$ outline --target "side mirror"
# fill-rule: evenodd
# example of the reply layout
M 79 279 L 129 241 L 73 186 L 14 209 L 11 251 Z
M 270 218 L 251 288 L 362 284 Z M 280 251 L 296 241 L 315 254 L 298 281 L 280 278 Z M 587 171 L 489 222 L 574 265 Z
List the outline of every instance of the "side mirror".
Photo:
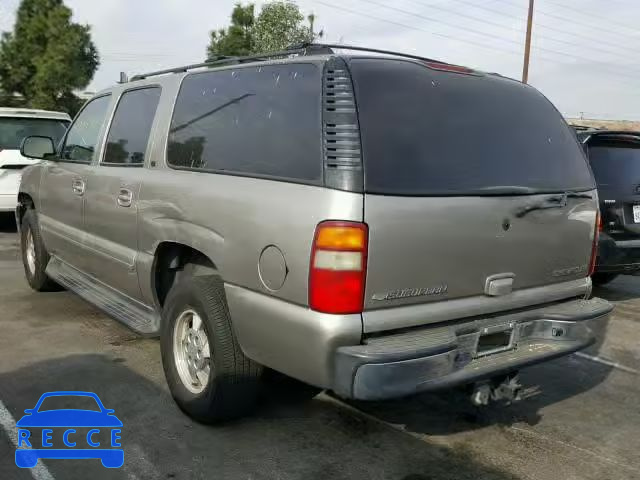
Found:
M 32 414 L 34 411 L 34 409 L 26 409 L 23 411 L 27 414 Z
M 20 148 L 20 152 L 22 156 L 35 159 L 44 159 L 48 156 L 54 154 L 55 150 L 53 141 L 50 137 L 42 136 L 28 136 L 23 141 Z

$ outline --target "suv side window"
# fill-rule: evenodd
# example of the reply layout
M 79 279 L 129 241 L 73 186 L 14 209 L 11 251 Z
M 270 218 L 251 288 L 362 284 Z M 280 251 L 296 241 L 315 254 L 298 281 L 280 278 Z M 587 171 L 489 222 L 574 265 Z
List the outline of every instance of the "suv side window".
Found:
M 167 153 L 168 165 L 178 168 L 292 179 L 306 183 L 317 183 L 322 179 L 321 106 L 321 69 L 312 64 L 285 64 L 222 70 L 191 74 L 185 77 L 176 101 L 169 134 Z
M 65 139 L 64 146 L 61 152 L 60 160 L 78 163 L 91 163 L 93 158 L 94 152 L 99 140 L 100 131 L 105 119 L 107 110 L 110 102 L 110 95 L 104 95 L 90 101 L 82 110 L 70 128 Z
M 153 122 L 159 101 L 161 92 L 160 87 L 151 87 L 127 91 L 122 95 L 117 106 L 107 137 L 105 152 L 102 164 L 128 166 L 143 166 L 148 142 Z

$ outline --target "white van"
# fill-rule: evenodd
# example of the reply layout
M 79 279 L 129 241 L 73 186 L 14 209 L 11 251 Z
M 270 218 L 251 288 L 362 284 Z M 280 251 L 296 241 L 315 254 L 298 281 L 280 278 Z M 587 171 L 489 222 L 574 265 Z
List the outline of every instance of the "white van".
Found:
M 24 138 L 28 136 L 45 136 L 53 138 L 57 142 L 62 138 L 71 120 L 67 113 L 42 110 L 0 107 L 0 212 L 9 212 L 15 210 L 17 203 L 17 193 L 20 182 L 22 169 L 39 161 L 23 157 L 20 153 L 20 146 Z

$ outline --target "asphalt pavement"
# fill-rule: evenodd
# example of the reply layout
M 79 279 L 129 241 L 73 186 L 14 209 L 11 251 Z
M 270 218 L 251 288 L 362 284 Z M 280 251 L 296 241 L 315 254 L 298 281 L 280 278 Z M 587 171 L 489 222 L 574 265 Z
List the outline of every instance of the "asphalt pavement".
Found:
M 69 292 L 34 293 L 24 279 L 15 226 L 10 215 L 0 219 L 0 479 L 72 480 L 77 479 L 305 479 L 482 480 L 535 479 L 626 480 L 640 477 L 640 277 L 623 276 L 594 293 L 617 303 L 614 315 L 599 327 L 600 342 L 588 351 L 524 370 L 522 376 L 524 399 L 509 406 L 495 405 L 480 409 L 473 407 L 462 390 L 432 393 L 390 402 L 349 404 L 324 393 L 304 406 L 264 402 L 253 416 L 217 427 L 195 424 L 176 407 L 164 382 L 158 340 L 141 338 Z M 121 469 L 105 469 L 98 460 L 42 460 L 36 469 L 18 469 L 14 462 L 16 431 L 12 424 L 22 416 L 24 409 L 32 408 L 42 393 L 57 390 L 83 390 L 97 393 L 107 408 L 113 408 L 124 425 L 121 437 L 126 459 Z

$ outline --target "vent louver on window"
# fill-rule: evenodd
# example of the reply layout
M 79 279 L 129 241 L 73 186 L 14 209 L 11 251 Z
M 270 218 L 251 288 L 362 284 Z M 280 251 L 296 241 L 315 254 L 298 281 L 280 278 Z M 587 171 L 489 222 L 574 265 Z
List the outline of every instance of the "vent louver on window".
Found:
M 327 61 L 324 68 L 323 83 L 323 139 L 324 161 L 324 178 L 325 186 L 338 189 L 359 192 L 363 191 L 363 175 L 360 137 L 356 107 L 352 83 L 346 66 L 343 60 L 333 57 Z

